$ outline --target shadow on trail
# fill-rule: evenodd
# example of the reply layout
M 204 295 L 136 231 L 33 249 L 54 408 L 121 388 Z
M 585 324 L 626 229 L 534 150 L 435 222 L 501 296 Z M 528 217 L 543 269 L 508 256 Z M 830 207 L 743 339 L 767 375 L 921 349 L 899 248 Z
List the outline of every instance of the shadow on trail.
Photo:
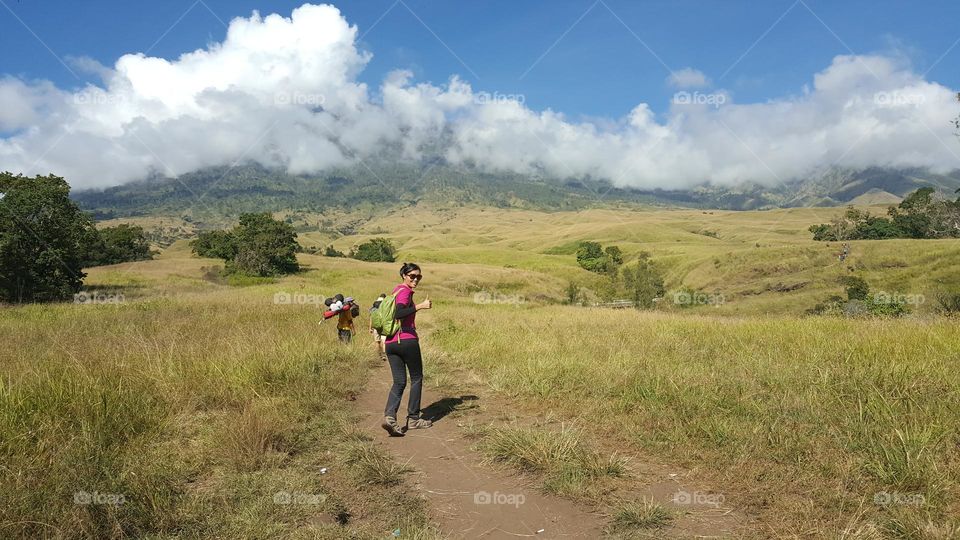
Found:
M 435 423 L 455 410 L 464 410 L 474 408 L 478 406 L 477 404 L 472 404 L 465 406 L 461 406 L 466 402 L 471 401 L 475 401 L 479 399 L 476 395 L 463 395 L 459 397 L 446 397 L 436 401 L 424 408 L 421 412 L 422 417 L 430 420 Z

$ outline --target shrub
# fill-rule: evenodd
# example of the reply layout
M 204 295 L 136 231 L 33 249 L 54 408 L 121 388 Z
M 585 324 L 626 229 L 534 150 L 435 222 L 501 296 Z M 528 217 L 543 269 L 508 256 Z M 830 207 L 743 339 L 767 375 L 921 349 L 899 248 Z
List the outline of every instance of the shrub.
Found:
M 856 276 L 845 276 L 842 281 L 846 289 L 848 300 L 863 300 L 867 299 L 869 292 L 869 286 L 863 278 Z
M 337 250 L 331 245 L 327 246 L 324 252 L 324 256 L 329 257 L 345 257 L 346 255 L 342 252 Z
M 384 238 L 374 238 L 354 248 L 350 255 L 354 259 L 370 262 L 394 262 L 396 258 L 395 248 L 389 240 Z
M 583 299 L 583 294 L 581 288 L 578 284 L 574 282 L 570 282 L 566 289 L 566 303 L 571 305 L 580 304 Z
M 937 303 L 937 310 L 944 314 L 955 314 L 960 313 L 960 291 L 938 291 L 935 296 Z
M 881 294 L 870 295 L 864 303 L 867 313 L 874 316 L 887 317 L 898 317 L 906 314 L 910 311 L 905 302 L 905 301 L 889 295 Z

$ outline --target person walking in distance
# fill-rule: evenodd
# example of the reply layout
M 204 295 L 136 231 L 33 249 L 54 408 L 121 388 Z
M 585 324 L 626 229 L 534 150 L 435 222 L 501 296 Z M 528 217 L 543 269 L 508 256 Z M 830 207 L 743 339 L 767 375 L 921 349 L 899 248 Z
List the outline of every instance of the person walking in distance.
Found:
M 342 308 L 338 315 L 337 327 L 339 340 L 343 343 L 349 344 L 354 330 L 354 322 L 352 298 L 351 302 L 347 302 Z M 335 299 L 344 305 L 344 299 L 342 295 L 338 294 Z
M 409 429 L 420 429 L 432 427 L 432 422 L 421 417 L 420 409 L 423 378 L 423 370 L 421 352 L 415 322 L 417 311 L 431 309 L 432 304 L 429 298 L 418 304 L 414 303 L 413 296 L 423 277 L 420 267 L 413 263 L 404 263 L 399 271 L 403 282 L 394 288 L 393 292 L 396 296 L 396 310 L 394 318 L 401 321 L 400 330 L 386 341 L 386 352 L 392 375 L 393 383 L 387 398 L 382 426 L 391 436 L 401 436 Z M 410 384 L 406 422 L 402 429 L 398 424 L 396 418 L 407 383 L 407 372 L 409 372 Z

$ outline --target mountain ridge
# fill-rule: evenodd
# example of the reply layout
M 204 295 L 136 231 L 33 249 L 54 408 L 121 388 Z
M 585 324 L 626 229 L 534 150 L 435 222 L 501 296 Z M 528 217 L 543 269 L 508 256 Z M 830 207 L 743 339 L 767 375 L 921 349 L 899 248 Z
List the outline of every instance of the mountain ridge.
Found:
M 156 177 L 101 190 L 76 190 L 71 196 L 85 210 L 92 212 L 97 219 L 152 215 L 176 215 L 205 218 L 235 216 L 243 212 L 293 210 L 321 212 L 336 208 L 370 211 L 380 208 L 414 205 L 424 202 L 460 206 L 470 204 L 555 211 L 574 210 L 603 205 L 631 204 L 729 210 L 747 210 L 856 204 L 893 204 L 917 188 L 930 187 L 948 196 L 960 187 L 960 170 L 940 175 L 924 169 L 898 169 L 875 167 L 859 170 L 832 168 L 775 186 L 748 184 L 730 187 L 705 184 L 689 189 L 676 190 L 617 187 L 606 181 L 587 178 L 560 179 L 519 173 L 493 173 L 466 166 L 452 166 L 441 160 L 423 160 L 417 164 L 382 161 L 332 169 L 316 174 L 296 175 L 255 163 L 201 169 L 175 178 Z

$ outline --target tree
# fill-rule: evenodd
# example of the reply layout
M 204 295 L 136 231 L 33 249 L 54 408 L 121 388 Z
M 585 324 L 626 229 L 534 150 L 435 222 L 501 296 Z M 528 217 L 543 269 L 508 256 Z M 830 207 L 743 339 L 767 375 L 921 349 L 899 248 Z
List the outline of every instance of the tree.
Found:
M 621 249 L 617 246 L 609 246 L 605 248 L 604 252 L 612 263 L 618 266 L 623 263 L 623 257 Z
M 142 227 L 125 224 L 121 224 L 113 227 L 107 227 L 96 231 L 96 238 L 92 239 L 85 261 L 87 266 L 96 266 L 114 264 L 133 261 L 152 259 L 149 243 L 146 239 Z
M 875 239 L 873 240 L 899 238 L 904 237 L 904 232 L 898 224 L 886 218 L 868 215 L 863 220 L 858 223 L 851 237 L 857 239 Z
M 624 287 L 637 308 L 648 309 L 654 307 L 654 299 L 661 297 L 665 292 L 664 281 L 660 269 L 650 258 L 650 254 L 646 252 L 640 252 L 638 261 L 632 268 L 628 266 L 623 269 L 623 283 Z
M 237 253 L 227 265 L 227 271 L 236 271 L 252 275 L 263 276 L 292 273 L 299 271 L 299 265 L 295 257 L 300 245 L 296 241 L 297 236 L 291 225 L 274 219 L 269 212 L 241 214 L 239 224 L 233 231 Z
M 903 237 L 920 239 L 925 238 L 938 238 L 954 236 L 954 230 L 949 223 L 948 212 L 950 203 L 946 201 L 939 201 L 934 198 L 934 188 L 920 188 L 909 195 L 895 208 L 891 207 L 888 212 L 893 221 L 903 232 Z
M 374 238 L 354 248 L 350 255 L 354 259 L 370 262 L 394 262 L 396 257 L 396 250 L 392 243 L 387 239 L 383 238 Z
M 600 273 L 611 272 L 615 272 L 622 260 L 622 251 L 616 246 L 608 246 L 605 251 L 599 243 L 590 241 L 583 241 L 577 250 L 576 255 L 577 261 L 580 266 L 588 271 Z
M 194 253 L 201 257 L 218 258 L 226 260 L 232 260 L 236 254 L 237 250 L 236 241 L 231 231 L 221 230 L 216 230 L 201 233 L 196 240 L 191 241 L 191 246 Z
M 191 245 L 194 252 L 200 256 L 221 258 L 226 261 L 226 271 L 258 276 L 270 276 L 297 272 L 300 268 L 295 256 L 300 247 L 296 240 L 297 235 L 290 224 L 274 219 L 270 213 L 245 213 L 240 216 L 239 224 L 230 231 L 212 231 L 201 234 Z
M 13 302 L 52 301 L 67 299 L 80 290 L 85 273 L 81 271 L 89 243 L 97 237 L 92 221 L 69 198 L 70 187 L 64 179 L 53 175 L 30 178 L 5 172 L 0 174 L 0 302 Z
M 835 228 L 828 224 L 811 225 L 808 230 L 813 234 L 813 240 L 818 241 L 838 241 L 837 233 Z
M 915 239 L 960 237 L 960 198 L 954 201 L 936 198 L 934 188 L 921 188 L 911 193 L 896 207 L 889 207 L 888 212 L 889 218 L 873 216 L 868 213 L 849 206 L 844 215 L 833 218 L 829 224 L 812 225 L 808 230 L 813 234 L 813 240 L 828 241 L 837 241 L 862 239 L 917 238 Z

